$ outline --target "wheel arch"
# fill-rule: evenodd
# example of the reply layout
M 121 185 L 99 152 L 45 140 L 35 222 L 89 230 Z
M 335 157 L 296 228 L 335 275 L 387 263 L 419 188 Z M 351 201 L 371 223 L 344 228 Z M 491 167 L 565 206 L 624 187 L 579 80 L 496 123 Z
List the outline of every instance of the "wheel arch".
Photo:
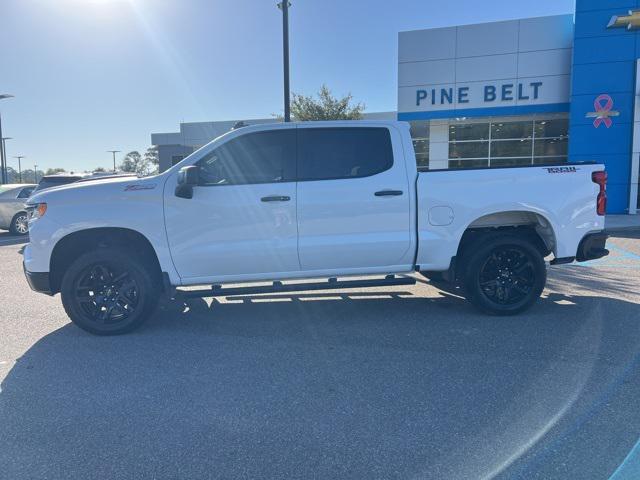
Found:
M 469 222 L 461 237 L 452 265 L 455 270 L 453 276 L 458 277 L 463 268 L 465 253 L 471 245 L 479 240 L 481 236 L 491 233 L 500 231 L 517 235 L 529 240 L 536 246 L 543 256 L 556 252 L 557 246 L 556 233 L 552 223 L 546 216 L 538 212 L 514 209 L 494 212 L 482 215 Z
M 508 230 L 523 235 L 527 235 L 538 244 L 541 249 L 545 250 L 545 255 L 556 251 L 557 244 L 556 233 L 552 223 L 547 216 L 540 213 L 526 210 L 508 210 L 490 213 L 481 216 L 469 223 L 463 233 L 458 249 L 459 253 L 465 241 L 473 232 L 489 232 L 499 230 Z
M 50 259 L 50 284 L 52 293 L 59 292 L 64 274 L 73 261 L 81 255 L 95 249 L 117 246 L 129 250 L 143 260 L 144 264 L 150 268 L 155 278 L 161 283 L 161 268 L 157 253 L 149 240 L 141 233 L 132 229 L 117 227 L 98 227 L 70 233 L 59 240 L 53 249 Z

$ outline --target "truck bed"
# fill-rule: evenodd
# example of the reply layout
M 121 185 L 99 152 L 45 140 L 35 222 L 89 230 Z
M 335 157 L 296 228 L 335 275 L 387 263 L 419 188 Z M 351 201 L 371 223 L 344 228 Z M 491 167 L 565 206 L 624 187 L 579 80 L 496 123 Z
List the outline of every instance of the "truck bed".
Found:
M 550 249 L 556 257 L 575 257 L 579 241 L 589 232 L 603 230 L 605 218 L 596 214 L 596 200 L 599 189 L 598 185 L 592 182 L 592 172 L 604 170 L 604 165 L 592 163 L 557 164 L 494 168 L 475 168 L 455 170 L 420 170 L 417 179 L 417 223 L 419 243 L 417 262 L 421 269 L 432 270 L 444 270 L 449 268 L 450 259 L 455 256 L 461 237 L 468 228 L 491 228 L 498 225 L 533 225 L 542 234 L 546 235 Z

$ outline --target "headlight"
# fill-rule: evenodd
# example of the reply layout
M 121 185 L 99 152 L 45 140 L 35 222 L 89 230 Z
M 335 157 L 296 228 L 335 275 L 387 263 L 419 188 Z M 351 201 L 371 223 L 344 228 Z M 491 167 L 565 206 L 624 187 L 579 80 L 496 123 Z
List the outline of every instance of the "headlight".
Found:
M 28 220 L 35 220 L 44 216 L 47 210 L 47 203 L 39 203 L 27 205 Z

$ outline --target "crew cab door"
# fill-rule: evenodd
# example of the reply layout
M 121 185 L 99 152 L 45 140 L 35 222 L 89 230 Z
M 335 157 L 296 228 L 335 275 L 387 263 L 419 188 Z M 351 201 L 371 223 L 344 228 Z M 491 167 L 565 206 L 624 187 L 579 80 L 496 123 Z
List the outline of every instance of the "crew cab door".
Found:
M 193 188 L 193 199 L 175 197 L 175 180 L 168 182 L 165 191 L 165 212 L 167 235 L 172 258 L 176 268 L 185 283 L 195 283 L 260 277 L 275 272 L 298 272 L 295 169 L 296 145 L 295 128 L 271 127 L 267 130 L 240 133 L 203 156 L 195 165 L 199 167 L 200 184 Z
M 384 126 L 367 126 L 321 127 L 302 123 L 298 127 L 298 208 L 299 254 L 302 271 L 323 271 L 336 270 L 342 273 L 349 273 L 408 270 L 412 267 L 415 245 L 411 238 L 414 233 L 411 204 L 412 198 L 400 134 L 395 128 Z

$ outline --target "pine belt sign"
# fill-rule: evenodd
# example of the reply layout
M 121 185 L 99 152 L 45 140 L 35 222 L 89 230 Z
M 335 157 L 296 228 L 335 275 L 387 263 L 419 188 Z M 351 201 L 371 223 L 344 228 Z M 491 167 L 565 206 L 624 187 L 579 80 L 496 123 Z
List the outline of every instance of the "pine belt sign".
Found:
M 454 105 L 477 104 L 478 100 L 485 104 L 517 101 L 536 100 L 540 98 L 541 90 L 544 84 L 542 81 L 524 82 L 480 85 L 452 86 L 418 89 L 416 91 L 415 105 L 419 108 L 424 102 L 431 105 Z
M 574 24 L 572 14 L 548 17 L 400 32 L 398 44 L 398 119 L 411 120 L 532 114 L 569 111 Z

